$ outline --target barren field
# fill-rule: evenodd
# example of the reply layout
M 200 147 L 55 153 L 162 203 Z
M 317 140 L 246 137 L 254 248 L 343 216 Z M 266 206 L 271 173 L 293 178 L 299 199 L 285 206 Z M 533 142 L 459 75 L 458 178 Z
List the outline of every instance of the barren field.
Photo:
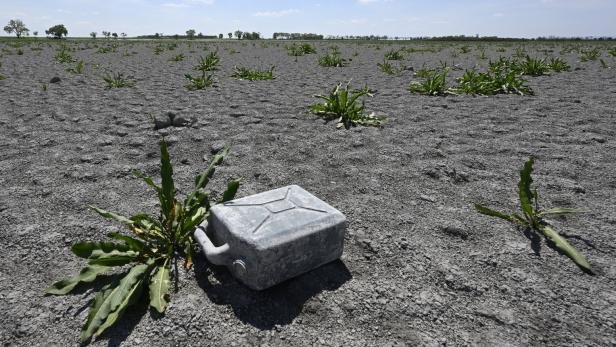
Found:
M 262 292 L 251 291 L 235 280 L 225 268 L 212 266 L 199 254 L 192 270 L 181 270 L 165 315 L 148 311 L 147 300 L 130 308 L 120 322 L 91 343 L 95 346 L 300 345 L 364 346 L 516 346 L 521 345 L 616 346 L 616 59 L 606 52 L 612 45 L 581 43 L 411 43 L 405 44 L 316 42 L 317 54 L 289 57 L 284 42 L 179 42 L 175 49 L 154 54 L 155 41 L 117 41 L 116 52 L 98 53 L 96 49 L 113 44 L 108 40 L 65 42 L 71 55 L 86 62 L 83 75 L 64 71 L 75 64 L 55 62 L 59 42 L 43 40 L 18 48 L 13 41 L 1 43 L 0 92 L 0 290 L 0 341 L 5 345 L 77 345 L 93 292 L 85 289 L 64 297 L 43 294 L 50 283 L 78 272 L 85 262 L 71 254 L 71 244 L 79 240 L 104 240 L 108 231 L 126 230 L 87 209 L 90 204 L 127 215 L 157 211 L 157 199 L 149 187 L 129 173 L 135 167 L 158 179 L 159 155 L 158 144 L 163 136 L 169 142 L 177 189 L 184 194 L 211 157 L 227 143 L 232 151 L 214 177 L 212 188 L 220 194 L 230 178 L 242 178 L 238 198 L 295 183 L 342 211 L 349 219 L 343 259 Z M 390 77 L 376 68 L 387 50 L 405 48 L 403 63 L 412 68 L 450 66 L 485 69 L 489 60 L 512 55 L 522 46 L 531 57 L 561 57 L 571 65 L 571 70 L 527 79 L 536 95 L 456 96 L 423 96 L 409 93 L 409 82 L 419 79 L 409 69 Z M 477 213 L 472 204 L 479 203 L 506 211 L 518 210 L 517 183 L 521 166 L 531 155 L 536 157 L 535 181 L 544 207 L 584 207 L 591 212 L 549 220 L 592 264 L 595 275 L 584 274 L 571 260 L 521 228 Z M 351 81 L 356 88 L 367 84 L 375 96 L 366 100 L 366 110 L 388 115 L 383 127 L 338 128 L 309 112 L 308 107 L 319 101 L 312 96 L 329 92 L 338 81 Z M 220 53 L 221 65 L 213 87 L 188 92 L 183 86 L 205 48 Z M 235 66 L 266 69 L 275 64 L 275 80 L 250 82 L 230 77 Z M 348 67 L 320 67 L 317 60 L 335 43 L 343 58 L 352 59 Z M 102 75 L 121 72 L 135 83 L 134 87 L 106 89 Z M 155 130 L 151 116 L 161 120 L 170 112 L 187 120 L 186 125 Z M 581 62 L 579 50 L 596 45 L 607 67 L 596 61 Z M 446 79 L 451 87 L 464 70 L 454 69 Z M 186 56 L 182 61 L 168 61 L 180 52 Z M 459 51 L 464 44 L 472 49 L 467 54 Z M 480 58 L 481 45 L 488 59 Z

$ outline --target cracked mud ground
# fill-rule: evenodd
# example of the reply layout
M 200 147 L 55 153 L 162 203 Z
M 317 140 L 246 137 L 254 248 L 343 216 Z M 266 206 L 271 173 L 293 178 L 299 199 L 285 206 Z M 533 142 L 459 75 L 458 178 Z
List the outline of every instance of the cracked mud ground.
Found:
M 56 43 L 43 42 L 40 52 L 24 46 L 24 55 L 3 54 L 0 72 L 8 78 L 0 82 L 0 262 L 1 342 L 5 345 L 77 345 L 92 291 L 59 297 L 44 295 L 44 289 L 56 280 L 77 272 L 84 262 L 70 254 L 70 244 L 79 240 L 103 240 L 107 232 L 120 228 L 86 209 L 91 204 L 127 215 L 156 211 L 156 199 L 148 188 L 129 173 L 134 167 L 158 178 L 158 140 L 165 134 L 175 168 L 176 185 L 183 194 L 214 153 L 228 143 L 234 148 L 216 175 L 212 186 L 219 194 L 228 178 L 243 178 L 238 197 L 296 183 L 346 214 L 349 225 L 342 259 L 263 292 L 252 292 L 234 280 L 226 269 L 210 266 L 200 255 L 193 270 L 179 272 L 178 286 L 164 317 L 147 312 L 145 303 L 136 306 L 118 324 L 91 344 L 95 346 L 246 345 L 429 345 L 513 345 L 616 346 L 616 142 L 616 69 L 603 69 L 598 62 L 581 63 L 576 52 L 562 54 L 572 66 L 572 71 L 528 78 L 536 96 L 432 97 L 413 95 L 406 90 L 413 74 L 407 70 L 399 76 L 385 76 L 375 67 L 389 47 L 377 50 L 374 44 L 338 44 L 344 58 L 352 58 L 349 68 L 321 68 L 316 61 L 331 43 L 317 43 L 319 55 L 288 57 L 282 43 L 206 43 L 210 50 L 218 49 L 223 62 L 214 88 L 191 92 L 182 87 L 206 44 L 197 42 L 155 55 L 149 42 L 121 42 L 117 53 L 98 54 L 93 47 L 70 53 L 87 63 L 83 76 L 63 71 L 68 65 L 54 62 Z M 590 260 L 597 274 L 589 277 L 542 241 L 533 242 L 513 225 L 475 213 L 474 202 L 509 211 L 516 209 L 518 170 L 530 155 L 537 156 L 535 179 L 544 207 L 585 207 L 592 212 L 551 221 Z M 340 130 L 307 112 L 307 106 L 317 101 L 311 95 L 326 93 L 339 81 L 351 80 L 358 88 L 366 84 L 377 93 L 365 102 L 368 110 L 389 115 L 385 127 Z M 440 60 L 466 68 L 488 63 L 477 58 L 478 50 L 452 58 L 459 45 L 412 43 L 411 47 L 435 47 L 437 51 L 405 54 L 408 67 L 437 66 Z M 249 82 L 230 78 L 234 65 L 263 68 L 275 65 L 276 80 Z M 136 81 L 135 88 L 105 90 L 101 76 L 106 72 L 122 72 Z M 567 43 L 524 44 L 531 56 L 558 55 Z M 484 44 L 488 57 L 511 56 L 519 44 Z M 148 114 L 164 121 L 171 111 L 174 125 L 156 130 Z M 187 56 L 183 62 L 169 62 L 168 58 L 181 52 Z M 448 80 L 451 86 L 461 71 L 454 71 Z M 40 88 L 56 75 L 61 81 Z M 613 67 L 616 61 L 604 53 L 603 58 Z

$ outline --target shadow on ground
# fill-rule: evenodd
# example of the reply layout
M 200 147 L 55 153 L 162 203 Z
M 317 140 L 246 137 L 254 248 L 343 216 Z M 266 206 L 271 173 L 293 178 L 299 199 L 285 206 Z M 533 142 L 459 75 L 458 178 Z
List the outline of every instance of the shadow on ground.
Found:
M 326 290 L 335 290 L 352 278 L 351 273 L 341 260 L 337 260 L 297 277 L 284 282 L 271 288 L 261 291 L 254 291 L 237 281 L 225 267 L 211 265 L 202 257 L 196 257 L 195 262 L 195 274 L 198 284 L 213 303 L 220 305 L 230 305 L 238 319 L 255 327 L 262 330 L 272 329 L 276 325 L 285 325 L 291 323 L 302 311 L 303 306 L 309 299 Z

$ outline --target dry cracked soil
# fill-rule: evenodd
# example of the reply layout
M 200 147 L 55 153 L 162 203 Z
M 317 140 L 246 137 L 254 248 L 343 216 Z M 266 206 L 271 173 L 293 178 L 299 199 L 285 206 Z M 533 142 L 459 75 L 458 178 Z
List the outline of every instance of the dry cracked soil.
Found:
M 316 43 L 318 54 L 290 57 L 281 42 L 180 42 L 175 50 L 154 54 L 154 41 L 118 41 L 116 52 L 100 53 L 91 41 L 66 41 L 69 53 L 86 63 L 83 75 L 64 71 L 69 65 L 53 61 L 60 43 L 44 40 L 21 47 L 21 56 L 13 41 L 2 42 L 0 93 L 0 302 L 0 341 L 3 345 L 54 346 L 77 345 L 93 292 L 85 287 L 68 296 L 46 296 L 43 290 L 54 281 L 77 272 L 84 263 L 72 255 L 70 245 L 79 240 L 104 240 L 107 232 L 121 228 L 87 210 L 91 204 L 127 215 L 157 211 L 157 200 L 145 184 L 131 175 L 133 167 L 158 178 L 158 144 L 163 135 L 168 141 L 180 195 L 190 188 L 193 178 L 222 145 L 232 145 L 231 153 L 214 176 L 213 191 L 219 194 L 229 178 L 242 178 L 240 197 L 296 183 L 343 212 L 349 219 L 343 258 L 262 292 L 251 291 L 235 280 L 226 269 L 210 265 L 200 254 L 193 269 L 180 271 L 165 315 L 151 314 L 145 301 L 131 307 L 119 323 L 90 343 L 94 346 L 230 346 L 239 345 L 426 346 L 612 346 L 616 345 L 616 77 L 616 60 L 605 51 L 610 45 L 597 44 L 608 69 L 598 61 L 580 62 L 578 50 L 592 43 L 480 43 L 489 59 L 512 55 L 523 46 L 531 56 L 560 56 L 572 65 L 571 71 L 527 78 L 536 95 L 458 96 L 433 97 L 410 94 L 407 87 L 416 78 L 409 69 L 393 77 L 380 72 L 376 64 L 390 48 L 406 48 L 404 64 L 415 69 L 455 64 L 462 68 L 487 67 L 475 42 L 470 53 L 460 53 L 461 43 L 358 44 L 343 42 Z M 509 211 L 517 209 L 518 170 L 530 155 L 537 157 L 535 176 L 543 207 L 584 207 L 588 213 L 551 219 L 552 224 L 590 260 L 596 274 L 586 274 L 539 238 L 508 223 L 476 213 L 474 202 Z M 350 81 L 358 88 L 367 84 L 375 96 L 366 100 L 366 110 L 389 116 L 383 128 L 358 127 L 342 130 L 307 112 L 315 94 L 327 93 L 338 81 Z M 213 87 L 189 92 L 182 85 L 205 48 L 218 51 L 222 62 Z M 231 77 L 234 65 L 255 68 L 275 67 L 273 81 L 240 81 Z M 341 68 L 321 68 L 316 61 L 334 43 L 351 65 Z M 104 89 L 103 73 L 121 72 L 136 84 L 131 88 Z M 187 122 L 155 131 L 151 116 L 162 120 L 169 111 Z M 447 79 L 450 86 L 463 71 L 455 69 Z M 183 52 L 185 60 L 172 63 L 168 58 Z M 96 40 L 99 48 L 113 43 Z

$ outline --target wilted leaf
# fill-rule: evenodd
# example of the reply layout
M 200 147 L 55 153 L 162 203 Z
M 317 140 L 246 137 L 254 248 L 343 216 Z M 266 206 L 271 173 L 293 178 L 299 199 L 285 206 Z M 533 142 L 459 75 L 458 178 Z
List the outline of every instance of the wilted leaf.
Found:
M 162 265 L 157 267 L 157 269 L 154 274 L 151 278 L 149 287 L 150 301 L 150 306 L 154 307 L 159 313 L 163 313 L 168 303 L 169 283 L 170 282 L 169 269 L 166 262 Z
M 579 267 L 588 272 L 592 272 L 591 266 L 585 257 L 575 248 L 569 244 L 567 240 L 557 233 L 553 228 L 548 225 L 543 225 L 539 227 L 539 228 L 542 233 L 550 240 L 555 244 L 555 246 L 563 252 L 576 263 Z

